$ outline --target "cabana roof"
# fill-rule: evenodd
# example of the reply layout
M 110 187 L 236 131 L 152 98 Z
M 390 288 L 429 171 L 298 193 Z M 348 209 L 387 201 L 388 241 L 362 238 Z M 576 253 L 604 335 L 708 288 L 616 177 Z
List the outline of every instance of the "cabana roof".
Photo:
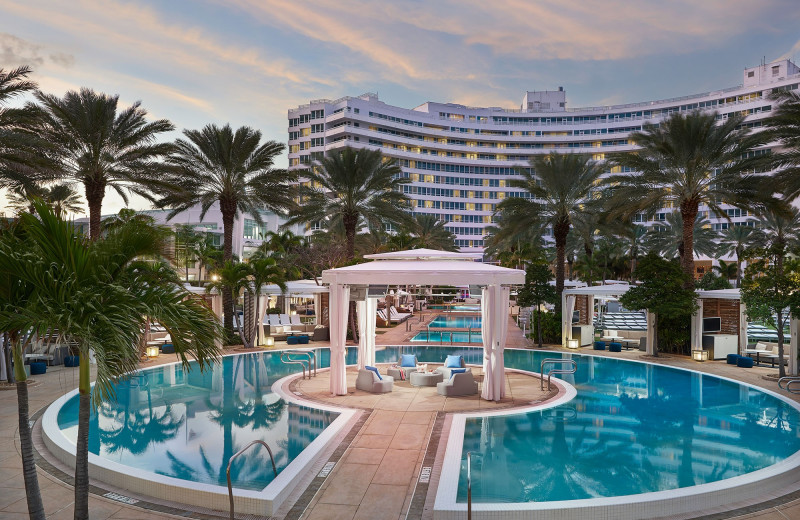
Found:
M 383 284 L 454 285 L 500 285 L 523 284 L 525 280 L 525 271 L 471 261 L 455 260 L 406 259 L 402 260 L 382 260 L 322 271 L 322 283 L 357 285 Z
M 564 290 L 562 294 L 569 295 L 593 295 L 603 297 L 618 297 L 627 292 L 632 286 L 625 284 L 616 284 L 614 285 L 605 285 L 585 287 L 580 287 Z
M 328 293 L 329 289 L 327 286 L 319 285 L 313 280 L 297 280 L 286 282 L 286 291 L 282 291 L 277 284 L 264 285 L 261 290 L 262 294 L 274 295 L 275 294 L 284 294 L 288 296 L 311 297 L 305 295 L 311 295 L 319 293 Z
M 740 290 L 738 288 L 736 289 L 705 290 L 698 290 L 696 291 L 699 298 L 704 299 L 710 299 L 714 298 L 719 299 L 741 300 Z
M 473 262 L 482 258 L 482 253 L 463 253 L 420 248 L 410 250 L 398 251 L 368 255 L 364 255 L 364 258 L 375 260 L 454 260 L 469 261 Z

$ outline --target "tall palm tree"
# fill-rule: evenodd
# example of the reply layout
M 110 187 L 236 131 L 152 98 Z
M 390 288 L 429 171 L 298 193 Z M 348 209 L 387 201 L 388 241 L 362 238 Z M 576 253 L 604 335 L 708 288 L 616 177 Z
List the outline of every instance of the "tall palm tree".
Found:
M 26 185 L 22 184 L 12 187 L 8 193 L 9 207 L 13 209 L 18 213 L 34 211 L 32 202 L 36 199 L 41 199 L 52 207 L 58 216 L 62 218 L 68 213 L 77 213 L 82 210 L 80 195 L 69 184 L 58 184 L 48 187 L 38 183 L 31 183 Z
M 445 227 L 445 222 L 440 220 L 433 214 L 419 213 L 414 215 L 414 222 L 411 228 L 412 234 L 414 235 L 413 244 L 415 248 L 425 248 L 449 251 L 457 251 L 455 244 L 455 235 Z
M 487 236 L 484 243 L 485 244 L 484 255 L 491 258 L 497 258 L 508 257 L 509 253 L 513 257 L 517 256 L 514 252 L 527 250 L 531 247 L 540 247 L 544 245 L 543 237 L 545 225 L 539 220 L 537 215 L 531 213 L 525 204 L 508 204 L 504 207 L 499 204 L 493 217 L 495 224 L 486 228 Z
M 567 237 L 575 219 L 589 201 L 591 190 L 603 171 L 600 165 L 591 160 L 589 156 L 578 154 L 560 154 L 553 152 L 547 155 L 533 157 L 530 163 L 535 173 L 521 168 L 517 170 L 521 178 L 509 180 L 509 186 L 522 189 L 532 195 L 532 199 L 520 198 L 507 198 L 498 205 L 498 210 L 520 216 L 533 223 L 538 222 L 552 226 L 556 247 L 556 279 L 557 305 L 559 309 L 565 274 L 564 263 Z
M 359 222 L 363 219 L 370 227 L 381 227 L 387 223 L 399 226 L 409 223 L 410 200 L 402 191 L 402 185 L 410 181 L 401 176 L 401 171 L 395 160 L 385 158 L 378 149 L 357 149 L 347 147 L 330 152 L 310 169 L 302 174 L 311 181 L 302 191 L 303 203 L 297 207 L 286 225 L 341 220 L 344 230 L 348 257 L 352 260 L 355 256 L 355 238 Z
M 760 229 L 754 227 L 742 225 L 731 225 L 719 235 L 719 246 L 718 253 L 722 255 L 732 254 L 735 258 L 736 272 L 736 286 L 740 287 L 742 274 L 741 265 L 742 258 L 749 248 L 762 246 L 765 237 Z
M 767 158 L 770 169 L 778 169 L 777 182 L 786 200 L 793 200 L 800 196 L 800 92 L 788 90 L 781 90 L 772 93 L 771 98 L 779 104 L 766 121 L 769 136 L 780 143 L 780 147 Z
M 800 211 L 791 205 L 786 207 L 766 212 L 763 216 L 761 230 L 768 248 L 778 252 L 776 256 L 775 261 L 778 271 L 782 273 L 782 265 L 784 261 L 786 252 L 797 247 L 800 243 Z
M 210 123 L 200 130 L 184 130 L 185 139 L 178 139 L 175 144 L 175 153 L 169 157 L 168 162 L 172 168 L 171 182 L 179 187 L 159 201 L 159 205 L 173 209 L 167 217 L 171 218 L 197 204 L 201 206 L 200 220 L 213 205 L 218 204 L 222 215 L 223 227 L 223 260 L 227 262 L 233 259 L 233 230 L 235 218 L 240 214 L 246 214 L 262 225 L 261 211 L 266 208 L 279 214 L 294 206 L 295 191 L 292 183 L 297 179 L 296 173 L 274 167 L 274 160 L 283 152 L 285 145 L 274 141 L 262 141 L 260 132 L 247 126 L 243 126 L 234 131 L 229 124 L 221 127 Z M 233 332 L 233 301 L 231 291 L 223 290 L 224 325 L 230 338 Z
M 30 330 L 40 333 L 53 329 L 77 341 L 80 354 L 79 377 L 79 403 L 75 477 L 75 520 L 88 519 L 88 438 L 91 400 L 98 402 L 112 397 L 112 384 L 116 378 L 138 368 L 140 338 L 145 321 L 153 319 L 165 326 L 186 370 L 189 366 L 189 356 L 194 357 L 203 369 L 219 354 L 214 343 L 219 331 L 211 311 L 185 291 L 175 275 L 167 279 L 144 258 L 158 255 L 163 248 L 165 237 L 163 230 L 134 221 L 129 225 L 112 229 L 103 240 L 85 241 L 76 231 L 72 224 L 60 219 L 44 203 L 36 203 L 36 216 L 26 213 L 19 218 L 25 232 L 25 247 L 15 250 L 0 244 L 0 276 L 14 276 L 33 287 L 30 298 L 20 304 L 3 307 L 0 313 L 0 327 L 10 330 Z M 90 378 L 89 351 L 96 358 L 97 374 L 93 389 Z
M 277 284 L 284 294 L 286 290 L 285 269 L 273 258 L 254 258 L 247 265 L 249 269 L 249 276 L 251 284 L 248 288 L 255 302 L 256 338 L 255 344 L 260 344 L 261 340 L 260 333 L 261 329 L 259 321 L 261 318 L 260 306 L 259 302 L 263 285 Z
M 36 114 L 36 124 L 31 131 L 52 145 L 53 178 L 82 184 L 89 211 L 89 231 L 93 241 L 100 237 L 102 205 L 107 188 L 113 188 L 128 204 L 128 193 L 134 193 L 154 201 L 154 193 L 165 187 L 163 159 L 173 148 L 170 144 L 155 141 L 160 135 L 174 129 L 173 124 L 164 119 L 152 121 L 146 119 L 147 113 L 138 100 L 125 109 L 118 109 L 119 96 L 100 93 L 84 87 L 79 91 L 68 91 L 63 98 L 40 92 L 36 93 L 37 105 L 28 104 Z
M 248 278 L 250 274 L 247 264 L 241 263 L 234 261 L 226 261 L 216 270 L 212 276 L 212 281 L 206 284 L 206 291 L 209 292 L 215 290 L 224 295 L 227 294 L 231 295 L 231 309 L 229 313 L 231 324 L 231 330 L 225 327 L 227 336 L 225 339 L 228 344 L 232 344 L 236 339 L 233 329 L 233 315 L 235 311 L 234 304 L 248 287 L 249 283 Z M 244 333 L 241 322 L 239 326 L 241 340 L 245 346 L 250 346 Z
M 29 66 L 22 66 L 11 70 L 0 69 L 0 187 L 31 186 L 31 168 L 43 166 L 41 149 L 46 148 L 46 144 L 25 130 L 30 123 L 30 110 L 15 108 L 9 108 L 8 104 L 17 97 L 36 90 L 37 84 L 27 78 L 32 72 Z
M 667 214 L 665 221 L 659 222 L 649 228 L 644 239 L 648 249 L 666 258 L 672 258 L 679 257 L 682 263 L 687 250 L 684 243 L 685 235 L 682 216 L 677 210 Z M 698 256 L 715 257 L 717 252 L 717 233 L 712 230 L 710 221 L 705 218 L 696 218 L 692 231 L 694 243 L 693 248 L 693 253 Z
M 628 138 L 640 148 L 632 152 L 613 154 L 610 158 L 611 164 L 633 171 L 608 178 L 611 188 L 607 206 L 612 216 L 630 218 L 636 213 L 674 205 L 683 217 L 683 247 L 685 251 L 681 258 L 687 286 L 693 286 L 694 274 L 694 224 L 701 204 L 720 217 L 725 214 L 720 204 L 725 203 L 744 209 L 762 209 L 771 201 L 772 189 L 763 189 L 762 177 L 754 172 L 762 160 L 748 153 L 767 142 L 767 137 L 762 133 L 751 134 L 749 129 L 741 126 L 743 115 L 732 116 L 717 124 L 717 114 L 696 111 L 686 114 L 676 113 L 656 125 L 646 125 L 642 131 L 631 133 Z
M 726 262 L 723 260 L 719 260 L 719 265 L 713 266 L 713 270 L 718 273 L 720 277 L 727 281 L 738 277 L 738 268 L 737 264 L 732 262 L 730 263 Z
M 209 236 L 205 236 L 194 245 L 194 254 L 199 264 L 198 269 L 198 281 L 202 287 L 203 281 L 203 269 L 209 270 L 219 266 L 222 262 L 223 254 L 222 250 L 213 243 L 213 238 Z

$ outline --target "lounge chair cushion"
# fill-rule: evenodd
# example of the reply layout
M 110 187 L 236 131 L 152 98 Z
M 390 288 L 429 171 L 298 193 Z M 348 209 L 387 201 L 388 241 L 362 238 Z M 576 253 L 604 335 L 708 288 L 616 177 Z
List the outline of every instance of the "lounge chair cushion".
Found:
M 462 356 L 458 355 L 448 355 L 445 362 L 444 367 L 447 368 L 457 368 L 462 367 Z
M 455 374 L 464 373 L 468 370 L 465 368 L 455 368 L 451 370 L 450 378 L 452 378 Z
M 377 368 L 373 366 L 365 366 L 364 368 L 372 372 L 377 376 L 377 380 L 381 380 L 383 379 L 379 372 Z
M 416 356 L 412 354 L 402 354 L 401 357 L 401 362 L 400 367 L 407 367 L 412 368 L 416 367 L 417 361 Z

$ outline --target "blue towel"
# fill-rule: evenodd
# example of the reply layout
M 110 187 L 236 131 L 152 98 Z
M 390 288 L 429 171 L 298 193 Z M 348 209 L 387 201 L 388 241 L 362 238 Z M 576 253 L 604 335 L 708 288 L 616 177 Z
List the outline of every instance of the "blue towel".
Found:
M 373 366 L 365 366 L 365 369 L 373 372 L 376 374 L 379 380 L 382 380 L 382 377 L 379 372 L 377 368 Z

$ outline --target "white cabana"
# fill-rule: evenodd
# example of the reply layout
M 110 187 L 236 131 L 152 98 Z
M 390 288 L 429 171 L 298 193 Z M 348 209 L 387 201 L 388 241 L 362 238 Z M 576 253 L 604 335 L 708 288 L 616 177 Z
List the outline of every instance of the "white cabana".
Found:
M 581 287 L 566 289 L 562 292 L 562 346 L 566 347 L 568 340 L 572 339 L 572 318 L 576 304 L 577 296 L 587 296 L 589 299 L 587 312 L 591 315 L 587 318 L 590 322 L 586 325 L 592 325 L 594 304 L 595 298 L 606 299 L 617 299 L 628 291 L 631 286 L 627 284 L 614 284 L 612 285 L 604 285 Z M 653 321 L 651 317 L 651 313 L 647 312 L 648 319 L 647 338 L 647 353 L 652 355 L 654 345 L 652 329 Z
M 484 337 L 484 382 L 482 396 L 491 395 L 493 400 L 499 400 L 504 393 L 505 381 L 503 353 L 508 317 L 508 285 L 524 284 L 524 271 L 475 262 L 478 255 L 420 249 L 365 256 L 376 261 L 323 271 L 322 281 L 330 286 L 331 300 L 331 393 L 344 396 L 347 392 L 345 373 L 345 334 L 350 288 L 366 289 L 368 285 L 406 285 L 410 284 L 439 286 L 478 285 L 483 287 L 483 296 L 495 302 L 490 306 L 483 300 L 484 312 L 483 327 L 492 332 Z M 359 364 L 367 356 L 366 343 L 359 348 Z M 367 300 L 368 291 L 364 290 L 362 300 Z

